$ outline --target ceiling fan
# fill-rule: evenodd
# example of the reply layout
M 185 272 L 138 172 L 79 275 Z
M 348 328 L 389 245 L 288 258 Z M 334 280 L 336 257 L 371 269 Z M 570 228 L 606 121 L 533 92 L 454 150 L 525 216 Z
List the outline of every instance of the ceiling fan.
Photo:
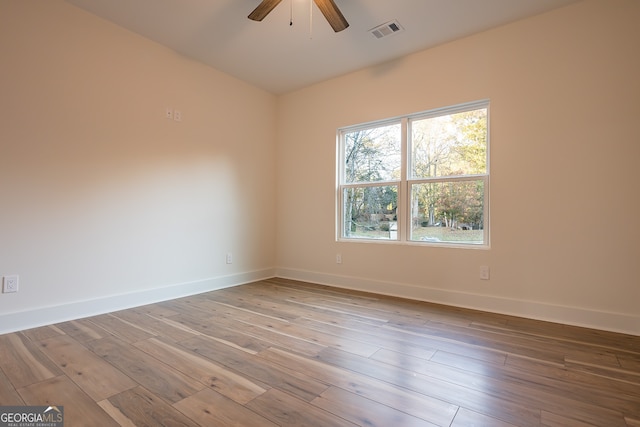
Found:
M 313 0 L 335 32 L 339 32 L 350 26 L 336 5 L 333 0 Z M 262 21 L 282 0 L 263 0 L 249 15 L 248 18 L 255 21 Z

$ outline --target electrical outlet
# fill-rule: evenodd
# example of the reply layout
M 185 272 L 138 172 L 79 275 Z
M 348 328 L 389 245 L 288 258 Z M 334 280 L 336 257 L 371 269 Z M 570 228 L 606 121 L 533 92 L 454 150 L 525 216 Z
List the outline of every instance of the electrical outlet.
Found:
M 173 119 L 174 117 L 174 112 L 172 108 L 168 107 L 165 110 L 165 118 L 168 119 Z
M 182 115 L 181 111 L 176 109 L 176 110 L 173 111 L 173 119 L 178 122 L 182 121 Z
M 3 285 L 3 293 L 13 293 L 18 292 L 18 289 L 19 279 L 18 275 L 13 275 L 9 276 L 5 276 L 4 278 Z
M 226 263 L 228 264 L 232 264 L 233 260 L 233 256 L 231 252 L 228 252 L 226 255 Z
M 480 271 L 479 276 L 481 280 L 489 280 L 490 278 L 490 270 L 489 266 L 480 266 Z
M 342 257 L 340 253 L 336 254 L 336 262 L 337 264 L 341 264 L 342 262 Z

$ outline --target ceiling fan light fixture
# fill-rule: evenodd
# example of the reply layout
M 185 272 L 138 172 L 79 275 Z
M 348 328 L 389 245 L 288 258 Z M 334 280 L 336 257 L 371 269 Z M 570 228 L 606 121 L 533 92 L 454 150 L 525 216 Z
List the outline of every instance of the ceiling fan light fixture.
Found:
M 262 21 L 279 3 L 283 0 L 264 0 L 249 14 L 248 18 L 255 21 Z
M 329 24 L 335 32 L 339 32 L 349 27 L 349 24 L 334 1 L 335 0 L 312 0 L 320 10 Z M 248 15 L 248 18 L 255 21 L 261 21 L 283 0 L 262 0 L 260 4 Z

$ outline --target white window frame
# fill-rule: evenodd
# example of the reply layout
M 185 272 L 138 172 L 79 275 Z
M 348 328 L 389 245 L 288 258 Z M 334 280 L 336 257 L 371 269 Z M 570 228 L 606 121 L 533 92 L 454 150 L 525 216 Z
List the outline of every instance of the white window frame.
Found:
M 340 242 L 350 242 L 413 245 L 443 247 L 449 248 L 484 249 L 490 248 L 490 138 L 490 101 L 487 99 L 450 106 L 393 118 L 340 128 L 337 132 L 336 207 L 336 240 Z M 486 108 L 487 113 L 486 156 L 486 173 L 454 176 L 438 176 L 426 178 L 414 178 L 410 176 L 412 158 L 410 151 L 411 121 L 459 113 Z M 412 214 L 410 204 L 410 193 L 412 185 L 426 183 L 439 183 L 482 180 L 484 185 L 483 216 L 483 243 L 465 243 L 445 241 L 435 242 L 416 240 L 410 240 L 412 221 Z M 346 183 L 345 171 L 344 146 L 346 134 L 360 130 L 400 123 L 401 130 L 401 178 L 396 180 L 368 182 Z M 349 188 L 378 187 L 384 186 L 398 186 L 396 215 L 398 220 L 397 239 L 376 239 L 345 237 L 344 190 Z

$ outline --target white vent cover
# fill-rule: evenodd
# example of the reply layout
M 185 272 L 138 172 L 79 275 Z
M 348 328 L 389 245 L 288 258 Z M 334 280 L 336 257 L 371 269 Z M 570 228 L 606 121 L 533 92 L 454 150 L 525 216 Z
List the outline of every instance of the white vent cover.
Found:
M 393 20 L 378 26 L 370 30 L 370 31 L 375 37 L 379 39 L 400 32 L 404 31 L 404 29 L 397 20 Z

